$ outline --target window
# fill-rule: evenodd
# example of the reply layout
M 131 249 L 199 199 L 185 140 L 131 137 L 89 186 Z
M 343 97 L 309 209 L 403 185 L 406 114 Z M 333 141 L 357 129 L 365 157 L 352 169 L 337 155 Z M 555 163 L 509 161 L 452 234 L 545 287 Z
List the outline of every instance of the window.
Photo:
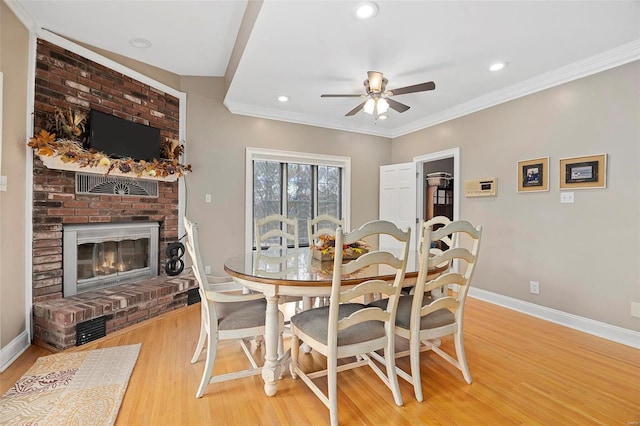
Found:
M 280 214 L 298 219 L 299 243 L 302 247 L 308 245 L 307 220 L 321 214 L 327 214 L 347 220 L 349 211 L 350 173 L 350 159 L 346 157 L 319 155 L 270 150 L 262 150 L 247 148 L 247 187 L 246 246 L 250 249 L 255 248 L 253 224 L 255 218 L 263 218 L 272 214 Z

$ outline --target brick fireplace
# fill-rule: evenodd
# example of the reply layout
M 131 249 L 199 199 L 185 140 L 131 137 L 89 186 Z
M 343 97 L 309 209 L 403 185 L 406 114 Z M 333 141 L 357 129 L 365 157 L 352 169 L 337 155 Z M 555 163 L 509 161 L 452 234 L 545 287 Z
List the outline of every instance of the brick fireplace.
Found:
M 76 191 L 76 172 L 46 168 L 34 154 L 33 171 L 33 231 L 32 276 L 34 311 L 34 341 L 62 350 L 76 344 L 76 324 L 101 317 L 106 323 L 107 332 L 115 330 L 187 304 L 187 291 L 197 285 L 190 276 L 167 277 L 164 271 L 167 244 L 178 239 L 178 182 L 158 181 L 157 196 L 148 197 L 116 194 L 89 194 Z M 161 130 L 161 138 L 179 139 L 179 99 L 44 40 L 38 40 L 35 89 L 34 127 L 36 132 L 45 127 L 48 116 L 58 107 L 85 110 L 94 109 L 126 119 L 153 126 Z M 142 282 L 123 284 L 67 298 L 63 294 L 64 259 L 62 254 L 64 226 L 75 225 L 144 223 L 158 223 L 158 242 L 153 264 L 159 276 Z

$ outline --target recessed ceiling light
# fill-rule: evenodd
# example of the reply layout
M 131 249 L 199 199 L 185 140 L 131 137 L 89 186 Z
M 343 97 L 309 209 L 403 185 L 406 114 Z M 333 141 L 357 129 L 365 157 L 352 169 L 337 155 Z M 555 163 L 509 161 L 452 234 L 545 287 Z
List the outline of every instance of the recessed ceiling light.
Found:
M 380 115 L 379 114 L 378 119 L 383 120 L 385 120 L 389 117 L 386 115 Z
M 490 72 L 491 71 L 498 71 L 504 69 L 507 65 L 507 63 L 505 62 L 497 62 L 493 64 L 489 67 Z
M 277 97 L 278 101 L 283 102 L 288 102 L 290 98 L 288 96 L 284 95 L 281 95 Z
M 152 43 L 148 40 L 143 38 L 134 38 L 129 40 L 129 44 L 134 47 L 136 48 L 140 48 L 142 49 L 151 47 Z
M 353 10 L 353 16 L 357 19 L 364 20 L 369 19 L 377 15 L 378 11 L 378 7 L 376 3 L 367 1 L 368 2 L 361 2 L 357 4 Z

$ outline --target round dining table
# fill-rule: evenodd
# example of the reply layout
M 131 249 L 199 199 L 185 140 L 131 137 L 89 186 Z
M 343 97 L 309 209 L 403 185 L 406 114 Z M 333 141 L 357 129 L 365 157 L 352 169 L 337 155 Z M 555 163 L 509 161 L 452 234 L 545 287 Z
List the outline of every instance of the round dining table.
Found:
M 288 358 L 288 352 L 278 356 L 279 315 L 279 305 L 285 296 L 298 296 L 308 300 L 314 297 L 329 297 L 331 292 L 333 269 L 333 261 L 322 261 L 314 257 L 314 250 L 307 247 L 281 251 L 253 251 L 235 256 L 225 261 L 224 270 L 237 282 L 251 290 L 263 293 L 267 302 L 265 326 L 265 360 L 262 372 L 265 393 L 269 396 L 276 395 L 282 362 Z M 342 286 L 351 286 L 370 279 L 395 280 L 395 269 L 387 266 L 377 266 L 361 269 L 348 276 L 342 276 Z M 413 250 L 408 255 L 404 286 L 409 287 L 414 285 L 418 274 L 419 264 L 419 251 Z M 429 271 L 427 280 L 437 277 L 447 267 L 440 267 Z

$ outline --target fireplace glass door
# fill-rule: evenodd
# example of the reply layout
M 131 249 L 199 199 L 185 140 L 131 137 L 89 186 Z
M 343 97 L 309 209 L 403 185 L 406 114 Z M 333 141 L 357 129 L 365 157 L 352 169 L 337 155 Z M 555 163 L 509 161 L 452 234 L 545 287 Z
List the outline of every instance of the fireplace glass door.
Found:
M 157 275 L 158 257 L 158 223 L 126 224 L 71 225 L 63 227 L 64 289 L 65 297 L 126 282 L 131 282 Z
M 79 283 L 95 277 L 102 277 L 110 275 L 127 275 L 149 267 L 149 238 L 141 238 L 133 240 L 111 241 L 80 244 L 78 247 L 78 260 L 77 279 Z

